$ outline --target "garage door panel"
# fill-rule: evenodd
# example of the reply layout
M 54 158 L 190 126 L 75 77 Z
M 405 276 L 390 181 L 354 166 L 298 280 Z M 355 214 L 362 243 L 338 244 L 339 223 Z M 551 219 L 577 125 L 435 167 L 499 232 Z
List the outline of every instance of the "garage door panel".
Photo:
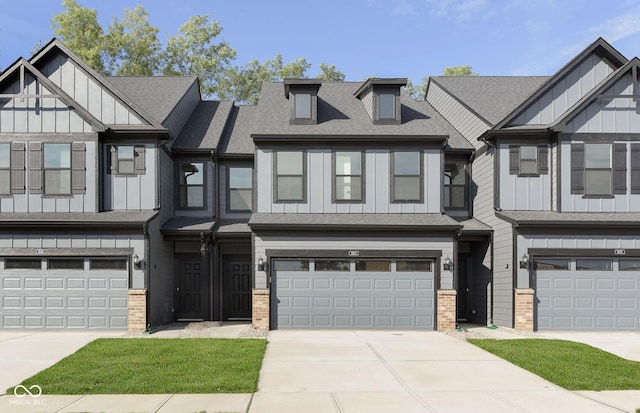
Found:
M 22 288 L 21 287 L 21 279 L 16 277 L 4 277 L 3 280 L 2 284 L 3 290 L 18 289 Z
M 313 282 L 313 288 L 316 290 L 322 289 L 326 289 L 327 290 L 331 288 L 331 283 L 329 279 L 314 279 Z
M 42 289 L 43 283 L 43 281 L 41 277 L 37 277 L 37 278 L 33 277 L 29 277 L 24 279 L 24 288 L 27 289 Z
M 50 290 L 64 289 L 64 279 L 61 277 L 47 277 L 45 281 L 45 289 Z

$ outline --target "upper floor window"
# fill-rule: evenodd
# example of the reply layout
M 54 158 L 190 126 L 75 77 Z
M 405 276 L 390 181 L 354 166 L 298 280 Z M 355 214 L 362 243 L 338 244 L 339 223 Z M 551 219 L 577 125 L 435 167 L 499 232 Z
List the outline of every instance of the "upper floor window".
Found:
M 536 176 L 548 174 L 548 147 L 545 145 L 535 146 L 537 145 L 509 145 L 509 173 L 513 175 L 526 176 Z
M 363 165 L 364 161 L 363 152 L 355 151 L 353 152 L 334 152 L 334 199 L 337 201 L 356 201 L 360 202 L 364 200 L 363 193 L 364 182 L 363 181 Z
M 585 176 L 585 195 L 607 195 L 612 194 L 612 149 L 611 144 L 585 144 L 585 166 L 584 170 Z
M 467 206 L 467 191 L 466 164 L 463 162 L 448 162 L 445 164 L 444 187 L 444 207 L 450 209 L 465 209 Z
M 44 166 L 43 170 L 44 176 L 44 194 L 51 195 L 67 195 L 71 194 L 71 144 L 53 144 L 47 143 L 43 145 L 44 159 Z
M 194 162 L 192 163 L 186 162 L 180 164 L 179 191 L 179 204 L 180 208 L 204 208 L 204 164 L 200 162 Z
M 0 146 L 0 194 L 11 194 L 11 165 L 10 158 L 11 148 L 9 143 L 2 143 Z
M 378 95 L 379 103 L 378 107 L 379 113 L 379 119 L 396 119 L 396 98 L 395 94 L 391 93 L 381 93 Z
M 120 175 L 143 175 L 146 173 L 145 146 L 141 145 L 110 145 L 110 165 L 108 169 L 108 173 Z
M 422 172 L 423 170 L 421 153 L 417 151 L 408 152 L 402 151 L 392 152 L 391 176 L 392 180 L 391 185 L 392 202 L 422 202 L 423 189 L 422 186 L 423 179 Z
M 311 119 L 311 103 L 312 101 L 310 93 L 294 93 L 294 118 L 299 119 Z
M 134 164 L 135 155 L 133 146 L 117 146 L 117 174 L 134 174 L 135 171 Z
M 275 202 L 304 202 L 306 199 L 306 164 L 303 151 L 281 151 L 275 153 Z
M 594 197 L 611 197 L 617 194 L 627 194 L 627 143 L 585 143 L 577 142 L 571 144 L 571 193 Z M 640 158 L 632 142 L 631 147 L 631 193 L 640 193 L 639 182 L 634 178 L 638 176 L 638 167 L 637 162 Z
M 228 167 L 228 203 L 227 207 L 228 211 L 251 211 L 252 207 L 252 177 L 253 171 L 251 167 Z

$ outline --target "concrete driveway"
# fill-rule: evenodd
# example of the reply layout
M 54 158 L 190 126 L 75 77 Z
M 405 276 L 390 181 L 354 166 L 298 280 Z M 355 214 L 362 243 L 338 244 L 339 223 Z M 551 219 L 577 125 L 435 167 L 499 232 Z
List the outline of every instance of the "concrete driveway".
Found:
M 260 376 L 259 388 L 251 404 L 250 412 L 457 412 L 561 412 L 572 411 L 605 413 L 624 411 L 581 395 L 567 391 L 480 349 L 464 341 L 437 332 L 317 331 L 272 331 Z
M 573 341 L 584 343 L 603 350 L 629 360 L 640 361 L 640 332 L 543 332 L 538 334 L 541 336 L 555 339 Z
M 37 331 L 19 331 L 0 331 L 0 394 L 4 394 L 8 388 L 16 385 L 25 379 L 54 364 L 63 358 L 73 353 L 88 343 L 98 338 L 117 335 L 117 332 L 107 331 L 84 331 L 80 332 L 60 331 L 53 332 Z

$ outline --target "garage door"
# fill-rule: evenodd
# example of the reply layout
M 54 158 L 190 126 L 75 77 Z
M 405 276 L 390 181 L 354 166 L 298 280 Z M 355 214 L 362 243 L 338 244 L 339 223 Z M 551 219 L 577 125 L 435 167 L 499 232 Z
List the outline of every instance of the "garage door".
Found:
M 128 270 L 126 258 L 7 258 L 1 259 L 0 280 L 0 303 L 1 309 L 0 328 L 6 328 L 97 329 L 123 329 L 127 327 Z
M 534 262 L 536 290 L 537 330 L 548 330 L 636 330 L 640 328 L 640 259 L 562 258 L 538 259 Z
M 358 329 L 434 329 L 434 266 L 432 260 L 331 260 L 327 259 L 299 260 L 273 260 L 272 283 L 272 328 L 335 328 Z

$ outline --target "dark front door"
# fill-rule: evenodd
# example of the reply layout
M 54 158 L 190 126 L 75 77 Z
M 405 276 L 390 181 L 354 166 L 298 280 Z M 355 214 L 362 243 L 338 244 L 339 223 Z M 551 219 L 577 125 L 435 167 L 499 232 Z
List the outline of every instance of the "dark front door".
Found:
M 457 291 L 457 320 L 460 321 L 470 322 L 471 320 L 470 308 L 471 308 L 470 302 L 471 294 L 471 274 L 470 270 L 469 259 L 467 255 L 459 254 L 457 276 L 458 276 Z
M 225 320 L 242 319 L 251 319 L 251 263 L 249 257 L 243 259 L 233 258 L 226 259 L 224 263 L 224 276 L 223 280 L 224 292 L 224 314 L 223 316 Z
M 204 304 L 203 283 L 204 281 L 202 263 L 200 255 L 190 255 L 178 258 L 178 267 L 176 285 L 177 304 L 176 315 L 176 320 L 202 320 L 204 315 Z

